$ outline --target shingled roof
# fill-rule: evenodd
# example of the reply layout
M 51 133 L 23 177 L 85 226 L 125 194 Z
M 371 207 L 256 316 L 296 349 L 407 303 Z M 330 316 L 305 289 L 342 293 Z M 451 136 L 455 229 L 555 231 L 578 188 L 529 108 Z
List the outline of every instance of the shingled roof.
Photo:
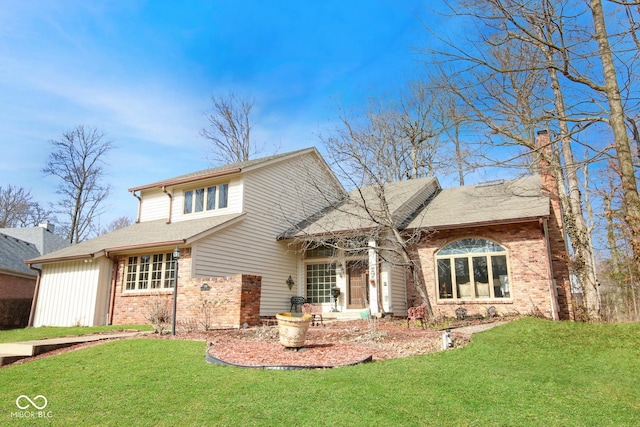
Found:
M 299 155 L 305 152 L 317 152 L 316 148 L 312 147 L 290 152 L 263 157 L 242 162 L 238 162 L 217 167 L 206 169 L 185 174 L 168 179 L 136 187 L 130 188 L 130 192 L 153 188 L 158 188 L 197 181 L 198 180 L 234 174 L 249 170 L 256 167 L 260 167 L 268 163 L 282 159 Z
M 142 248 L 149 248 L 187 244 L 216 231 L 240 218 L 244 214 L 231 214 L 192 220 L 174 222 L 167 224 L 165 219 L 138 223 L 119 229 L 115 231 L 33 259 L 29 259 L 25 263 L 32 264 L 47 262 L 55 262 L 69 260 L 94 258 L 107 253 Z
M 430 177 L 386 184 L 382 186 L 374 185 L 352 190 L 340 204 L 324 211 L 284 233 L 280 238 L 284 239 L 304 236 L 351 232 L 355 230 L 361 230 L 372 229 L 380 226 L 380 221 L 384 222 L 385 211 L 387 210 L 391 213 L 393 222 L 400 225 L 409 221 L 415 213 L 439 188 L 439 184 L 436 178 Z
M 550 216 L 549 198 L 542 194 L 542 186 L 540 176 L 536 175 L 512 180 L 501 180 L 475 185 L 444 189 L 407 225 L 408 229 L 426 228 L 439 229 L 465 227 L 495 223 L 521 222 L 537 218 Z
M 23 261 L 30 258 L 37 257 L 39 254 L 37 247 L 33 244 L 5 234 L 0 234 L 0 271 L 15 275 L 23 275 L 36 277 L 36 272 L 25 265 Z
M 549 198 L 542 194 L 541 179 L 536 175 L 512 180 L 498 180 L 475 185 L 441 189 L 436 178 L 427 178 L 403 181 L 385 185 L 384 192 L 390 211 L 394 213 L 394 222 L 404 229 L 418 229 L 422 228 L 439 229 L 466 227 L 482 225 L 528 221 L 549 216 Z M 291 238 L 326 234 L 345 233 L 376 228 L 378 224 L 370 217 L 369 212 L 380 211 L 379 187 L 372 186 L 352 191 L 342 204 L 330 208 L 283 234 L 280 238 Z
M 70 245 L 69 242 L 62 237 L 53 233 L 53 228 L 48 222 L 36 227 L 0 228 L 0 233 L 17 238 L 26 242 L 33 244 L 41 255 L 61 249 Z

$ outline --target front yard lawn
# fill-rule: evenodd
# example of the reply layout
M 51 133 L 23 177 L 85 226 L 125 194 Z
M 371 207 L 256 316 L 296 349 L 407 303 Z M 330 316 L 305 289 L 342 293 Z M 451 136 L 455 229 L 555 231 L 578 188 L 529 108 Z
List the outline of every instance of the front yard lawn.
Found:
M 640 324 L 592 325 L 527 318 L 475 335 L 468 347 L 428 355 L 382 361 L 353 367 L 311 371 L 275 371 L 244 369 L 205 364 L 205 343 L 194 341 L 143 339 L 119 340 L 56 356 L 0 369 L 0 425 L 98 425 L 175 426 L 181 425 L 282 426 L 374 426 L 636 426 L 640 424 Z M 42 412 L 32 407 L 21 412 L 16 406 L 16 399 L 22 395 L 30 397 L 45 396 L 48 405 Z

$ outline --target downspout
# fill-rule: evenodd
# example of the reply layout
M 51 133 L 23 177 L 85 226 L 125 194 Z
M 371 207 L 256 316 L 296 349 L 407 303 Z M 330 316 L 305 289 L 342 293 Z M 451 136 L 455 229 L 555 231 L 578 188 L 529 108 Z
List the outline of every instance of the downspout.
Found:
M 109 253 L 105 250 L 105 257 L 111 261 L 113 265 L 112 273 L 111 286 L 109 300 L 109 312 L 108 325 L 113 325 L 113 314 L 115 303 L 115 296 L 117 280 L 118 264 L 117 260 L 110 258 Z
M 131 192 L 134 197 L 138 199 L 138 206 L 136 223 L 138 223 L 140 222 L 141 214 L 141 197 L 137 195 L 135 191 L 133 191 Z
M 166 190 L 166 186 L 162 186 L 162 191 L 168 196 L 170 200 L 169 205 L 169 210 L 168 219 L 166 223 L 169 224 L 171 223 L 172 219 L 172 194 L 170 193 Z
M 41 280 L 42 270 L 34 267 L 30 264 L 28 264 L 29 268 L 36 271 L 37 273 L 36 285 L 35 288 L 29 318 L 27 327 L 32 327 L 34 319 L 36 306 L 37 306 L 37 300 L 39 293 L 40 284 Z
M 559 314 L 558 316 L 559 309 L 557 301 L 557 288 L 553 270 L 552 257 L 548 227 L 548 218 L 542 219 L 545 240 L 547 248 L 547 252 L 549 268 L 549 281 L 551 304 L 551 315 L 553 320 L 559 320 Z

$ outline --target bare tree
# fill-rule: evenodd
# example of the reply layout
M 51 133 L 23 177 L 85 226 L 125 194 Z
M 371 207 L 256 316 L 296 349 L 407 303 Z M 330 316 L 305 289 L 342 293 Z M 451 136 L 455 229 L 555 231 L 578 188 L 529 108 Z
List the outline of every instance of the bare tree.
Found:
M 43 208 L 39 203 L 34 201 L 30 191 L 23 188 L 14 186 L 10 184 L 5 187 L 0 187 L 0 228 L 6 228 L 36 226 L 43 222 L 49 217 L 51 213 Z
M 629 230 L 625 225 L 622 206 L 623 202 L 620 187 L 620 175 L 615 162 L 609 161 L 609 167 L 600 171 L 598 192 L 602 199 L 604 206 L 604 214 L 602 219 L 605 223 L 606 232 L 605 243 L 610 255 L 608 259 L 601 262 L 602 268 L 599 275 L 602 299 L 601 303 L 603 319 L 610 321 L 635 321 L 640 320 L 640 266 L 634 262 L 631 249 Z
M 333 206 L 329 214 L 324 214 L 310 227 L 299 227 L 299 233 L 296 243 L 304 248 L 310 245 L 329 246 L 348 254 L 374 251 L 379 260 L 408 272 L 409 280 L 427 306 L 426 312 L 430 319 L 434 316 L 419 261 L 413 250 L 417 242 L 427 234 L 428 230 L 406 231 L 408 212 L 400 212 L 398 202 L 400 181 L 411 181 L 434 174 L 441 165 L 439 154 L 442 144 L 438 137 L 441 131 L 432 117 L 433 111 L 432 97 L 424 84 L 416 84 L 396 100 L 386 102 L 379 99 L 370 99 L 368 106 L 360 115 L 349 115 L 340 108 L 338 124 L 326 135 L 321 135 L 321 139 L 335 168 L 338 175 L 350 191 L 340 203 Z M 425 201 L 437 190 L 422 181 L 420 190 L 415 189 Z
M 109 233 L 119 229 L 127 227 L 133 224 L 133 221 L 130 217 L 122 216 L 117 218 L 112 221 L 104 228 L 100 232 L 101 235 Z
M 614 60 L 614 52 L 610 43 L 605 15 L 601 0 L 590 0 L 589 4 L 593 22 L 594 31 L 593 33 L 599 48 L 599 57 L 602 67 L 604 84 L 597 84 L 590 82 L 583 83 L 604 94 L 609 107 L 608 122 L 612 130 L 620 171 L 625 213 L 625 219 L 631 234 L 631 243 L 633 251 L 633 258 L 636 264 L 640 263 L 640 196 L 638 192 L 635 170 L 630 147 L 630 140 L 625 123 L 625 119 L 630 116 L 625 110 L 623 102 L 623 93 L 619 86 L 618 80 L 621 76 Z
M 520 99 L 536 107 L 527 112 L 525 108 L 511 110 L 511 118 L 529 126 L 557 129 L 551 153 L 554 157 L 561 153 L 561 157 L 546 159 L 555 170 L 563 206 L 563 217 L 573 250 L 572 268 L 580 280 L 590 315 L 597 318 L 599 309 L 595 262 L 589 226 L 585 223 L 578 173 L 580 165 L 588 164 L 608 152 L 608 147 L 589 147 L 592 154 L 576 161 L 572 147 L 573 142 L 582 142 L 580 136 L 585 129 L 601 122 L 610 126 L 615 156 L 620 168 L 626 222 L 631 232 L 634 256 L 640 256 L 640 240 L 634 237 L 640 229 L 640 208 L 625 117 L 635 136 L 632 103 L 623 103 L 634 86 L 631 73 L 638 58 L 637 50 L 627 48 L 636 44 L 632 41 L 624 41 L 625 37 L 634 39 L 635 31 L 615 33 L 615 43 L 610 43 L 611 36 L 607 35 L 606 20 L 600 0 L 590 1 L 588 6 L 570 1 L 539 0 L 534 2 L 519 0 L 463 0 L 451 5 L 456 14 L 477 24 L 477 39 L 468 43 L 445 43 L 447 48 L 430 54 L 436 54 L 439 63 L 446 65 L 446 74 L 455 76 L 449 87 L 472 108 L 479 121 L 485 123 L 492 131 L 546 156 L 531 144 L 532 138 L 518 139 L 505 118 L 510 109 L 490 109 L 495 100 Z M 493 82 L 506 81 L 514 76 L 526 74 L 544 79 L 534 92 L 527 93 L 527 84 L 496 85 L 503 93 L 493 91 Z M 579 16 L 592 16 L 591 25 Z M 623 87 L 618 87 L 617 80 L 626 82 Z M 599 61 L 601 68 L 592 66 Z
M 251 133 L 253 126 L 251 119 L 251 114 L 255 103 L 255 99 L 244 98 L 230 91 L 226 97 L 211 96 L 214 111 L 204 114 L 210 126 L 201 129 L 200 135 L 210 141 L 211 160 L 216 163 L 227 164 L 246 161 L 262 151 L 262 147 L 257 147 L 251 139 Z
M 95 128 L 80 125 L 70 131 L 65 132 L 60 140 L 50 140 L 53 149 L 43 170 L 44 174 L 56 176 L 60 179 L 57 192 L 62 198 L 54 204 L 54 211 L 67 220 L 62 226 L 66 228 L 68 242 L 77 243 L 87 238 L 92 231 L 96 219 L 101 213 L 101 204 L 108 197 L 110 189 L 108 185 L 103 183 L 104 173 L 103 167 L 108 153 L 114 148 L 112 141 L 105 140 L 105 135 Z
M 382 183 L 386 183 L 434 175 L 436 171 L 443 167 L 444 159 L 441 155 L 443 143 L 439 138 L 443 130 L 434 118 L 434 99 L 428 87 L 423 82 L 411 82 L 406 90 L 399 92 L 395 99 L 370 98 L 367 105 L 361 111 L 349 112 L 338 106 L 338 121 L 334 128 L 326 135 L 320 135 L 320 139 L 327 148 L 353 185 L 361 186 L 371 184 L 378 180 Z M 366 162 L 369 173 L 361 167 Z

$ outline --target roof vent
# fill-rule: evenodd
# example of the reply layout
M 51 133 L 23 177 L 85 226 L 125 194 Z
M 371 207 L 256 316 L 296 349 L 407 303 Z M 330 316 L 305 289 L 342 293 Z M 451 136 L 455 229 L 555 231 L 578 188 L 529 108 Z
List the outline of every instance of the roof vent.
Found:
M 493 180 L 480 183 L 479 183 L 475 186 L 479 188 L 485 187 L 489 187 L 494 186 L 501 185 L 505 182 L 504 179 L 499 179 L 501 180 Z

